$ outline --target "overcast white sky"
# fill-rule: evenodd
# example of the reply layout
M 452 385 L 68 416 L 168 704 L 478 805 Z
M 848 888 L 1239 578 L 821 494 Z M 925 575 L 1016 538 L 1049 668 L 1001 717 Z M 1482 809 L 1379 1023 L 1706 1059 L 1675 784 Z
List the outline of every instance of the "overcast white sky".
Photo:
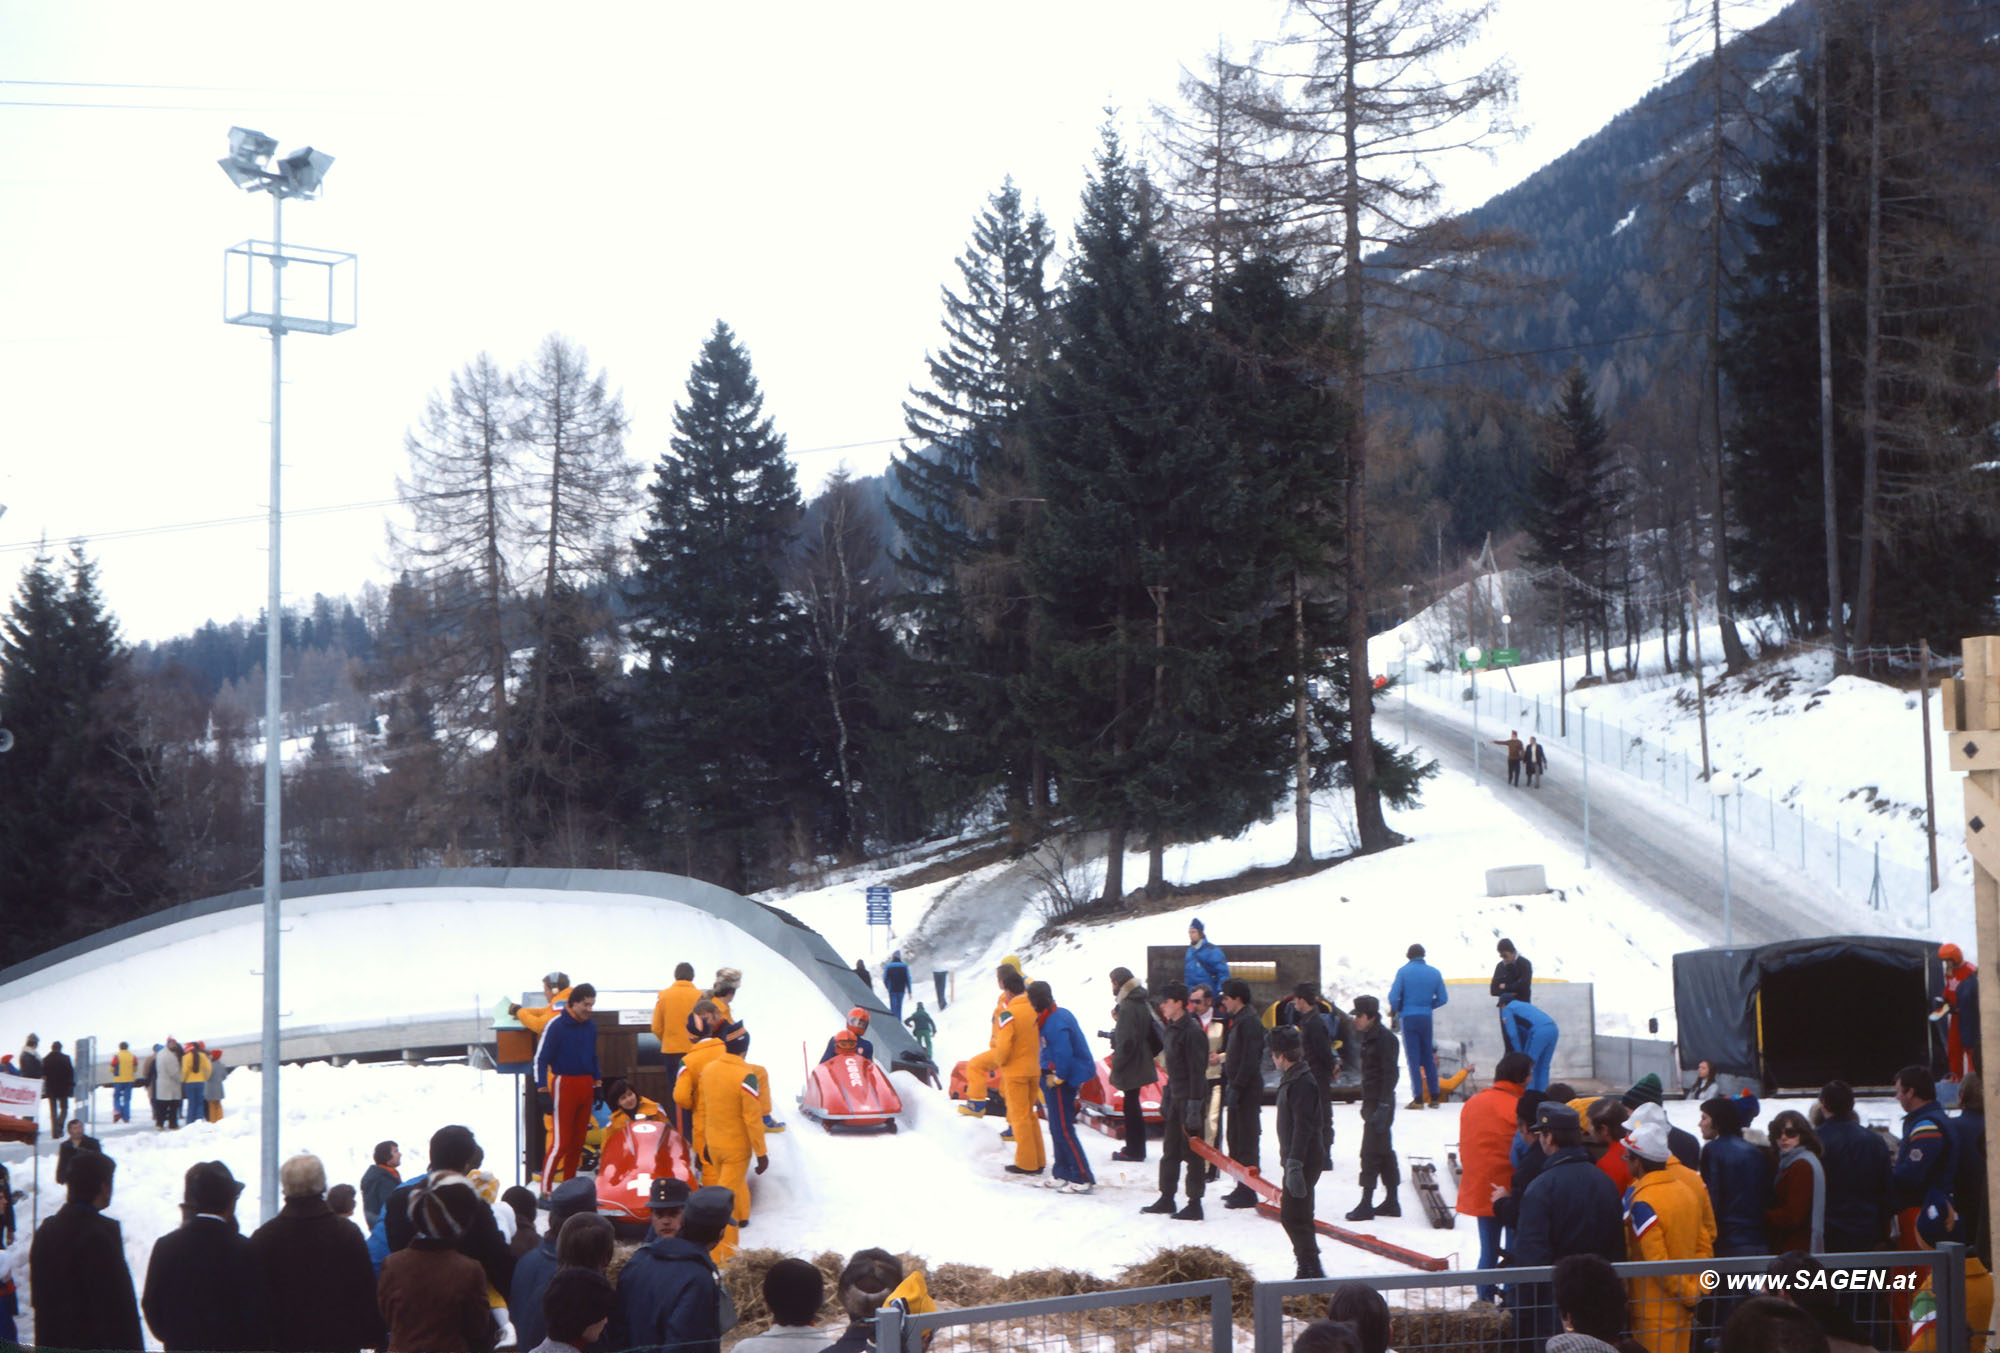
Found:
M 264 599 L 269 344 L 262 332 L 221 323 L 223 250 L 270 233 L 269 199 L 235 191 L 215 164 L 233 122 L 336 155 L 323 200 L 287 206 L 287 239 L 360 255 L 359 328 L 339 336 L 287 338 L 284 423 L 287 511 L 378 503 L 393 496 L 404 436 L 430 391 L 482 348 L 511 368 L 552 330 L 579 340 L 625 395 L 635 460 L 656 461 L 696 349 L 719 316 L 742 337 L 809 494 L 837 466 L 880 471 L 902 430 L 900 404 L 938 333 L 939 294 L 986 198 L 1010 173 L 1065 240 L 1107 106 L 1136 140 L 1148 113 L 1221 38 L 1240 53 L 1278 30 L 1278 0 L 1020 0 L 1006 7 L 924 3 L 703 5 L 677 3 L 269 5 L 0 0 L 0 358 L 6 413 L 0 443 L 0 588 L 10 598 L 37 539 L 87 538 L 128 639 L 157 638 L 260 610 Z M 1489 41 L 1518 68 L 1525 137 L 1492 166 L 1470 161 L 1447 174 L 1456 201 L 1473 205 L 1559 155 L 1660 80 L 1671 0 L 1498 0 Z M 284 564 L 288 598 L 344 592 L 390 576 L 379 505 L 287 517 Z M 245 524 L 165 529 L 237 517 Z

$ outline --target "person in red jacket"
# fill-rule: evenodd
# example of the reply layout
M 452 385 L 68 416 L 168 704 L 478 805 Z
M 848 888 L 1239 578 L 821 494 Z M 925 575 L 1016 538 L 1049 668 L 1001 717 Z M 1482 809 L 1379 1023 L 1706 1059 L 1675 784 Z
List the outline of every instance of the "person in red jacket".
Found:
M 1494 1211 L 1495 1194 L 1507 1190 L 1512 1174 L 1511 1153 L 1515 1137 L 1519 1102 L 1534 1063 L 1523 1051 L 1509 1051 L 1499 1060 L 1493 1085 L 1469 1098 L 1461 1111 L 1459 1131 L 1461 1174 L 1456 1212 L 1476 1219 L 1480 1247 L 1477 1268 L 1484 1270 L 1495 1268 L 1505 1244 L 1504 1227 Z M 1480 1300 L 1496 1301 L 1499 1289 L 1490 1286 L 1479 1289 Z
M 1977 971 L 1976 965 L 1965 960 L 1961 948 L 1954 943 L 1946 942 L 1939 947 L 1938 956 L 1945 968 L 1944 997 L 1944 1013 L 1947 1019 L 1947 1061 L 1949 1077 L 1954 1081 L 1960 1079 L 1969 1067 L 1968 1053 L 1962 1037 L 1962 1028 L 1958 1005 L 1958 996 L 1960 985 Z

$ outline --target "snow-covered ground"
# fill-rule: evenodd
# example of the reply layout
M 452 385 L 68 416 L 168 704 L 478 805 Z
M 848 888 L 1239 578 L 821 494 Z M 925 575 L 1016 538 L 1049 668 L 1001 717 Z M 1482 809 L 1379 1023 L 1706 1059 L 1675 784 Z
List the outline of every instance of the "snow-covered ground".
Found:
M 1274 1222 L 1214 1206 L 1200 1226 L 1137 1213 L 1155 1195 L 1155 1164 L 1113 1165 L 1113 1139 L 1084 1134 L 1102 1187 L 1088 1198 L 1054 1193 L 1001 1172 L 1012 1156 L 996 1125 L 961 1117 L 941 1094 L 899 1076 L 908 1109 L 904 1131 L 889 1138 L 833 1138 L 799 1121 L 791 1108 L 806 1047 L 817 1048 L 843 1013 L 784 959 L 725 923 L 667 902 L 610 894 L 471 894 L 453 899 L 388 898 L 365 908 L 302 903 L 287 910 L 285 1022 L 306 1024 L 484 1008 L 556 965 L 607 990 L 657 988 L 682 959 L 705 975 L 725 962 L 747 973 L 738 1004 L 793 1129 L 771 1142 L 772 1170 L 757 1179 L 751 1243 L 802 1254 L 875 1245 L 1008 1271 L 1051 1264 L 1110 1273 L 1163 1245 L 1198 1240 L 1237 1254 L 1260 1278 L 1290 1275 L 1290 1250 Z M 825 886 L 766 897 L 822 932 L 842 955 L 878 966 L 890 949 L 921 935 L 926 959 L 956 973 L 957 999 L 939 1016 L 938 1055 L 944 1066 L 985 1046 L 995 964 L 1010 952 L 1078 1013 L 1087 1033 L 1109 1025 L 1111 967 L 1143 968 L 1148 944 L 1184 944 L 1187 920 L 1198 914 L 1217 943 L 1308 942 L 1322 945 L 1324 983 L 1338 1000 L 1385 990 L 1409 943 L 1420 940 L 1447 977 L 1485 979 L 1497 935 L 1512 937 L 1544 978 L 1595 982 L 1598 1031 L 1639 1034 L 1654 1015 L 1671 1037 L 1671 954 L 1707 942 L 1649 907 L 1642 892 L 1581 864 L 1578 842 L 1543 831 L 1509 799 L 1448 770 L 1426 785 L 1422 805 L 1390 817 L 1411 844 L 1249 893 L 1041 938 L 1034 886 L 1017 866 L 1000 864 L 896 894 L 894 929 L 865 925 L 864 888 L 895 879 L 908 867 L 850 870 Z M 84 1033 L 145 1048 L 164 1037 L 213 1038 L 255 1028 L 262 986 L 255 911 L 133 939 L 0 990 L 0 1046 L 14 1046 L 29 1029 L 70 1044 Z M 1922 803 L 1920 754 L 1913 790 L 1902 753 L 1916 720 L 1903 694 L 1861 682 L 1816 683 L 1800 668 L 1788 693 L 1731 692 L 1710 705 L 1710 740 L 1718 759 L 1815 805 L 1849 801 L 1858 778 L 1899 804 Z M 396 1138 L 416 1168 L 431 1131 L 451 1121 L 472 1126 L 504 1178 L 514 1152 L 514 1081 L 461 1066 L 318 1066 L 285 1069 L 283 1150 L 320 1153 L 333 1180 L 357 1181 L 376 1140 Z M 154 1240 L 177 1223 L 181 1176 L 195 1160 L 220 1159 L 250 1182 L 242 1215 L 256 1217 L 258 1075 L 241 1071 L 229 1078 L 226 1119 L 168 1135 L 126 1126 L 101 1133 L 121 1167 L 114 1205 L 138 1281 Z M 1290 859 L 1295 828 L 1285 814 L 1234 837 L 1169 851 L 1168 878 L 1192 883 Z M 1615 706 L 1666 739 L 1687 739 L 1692 719 L 1669 684 L 1640 681 L 1595 692 L 1592 717 Z M 1475 1256 L 1473 1228 L 1433 1231 L 1411 1201 L 1402 1220 L 1371 1223 L 1373 1233 L 1466 1267 Z M 1336 1169 L 1321 1182 L 1318 1214 L 1335 1219 L 1353 1203 L 1357 1110 L 1337 1107 Z M 1396 1139 L 1403 1156 L 1442 1159 L 1456 1142 L 1458 1110 L 1398 1114 Z M 1553 892 L 1530 898 L 1486 898 L 1484 870 L 1526 860 L 1544 863 Z M 1314 847 L 1322 855 L 1345 848 L 1345 815 L 1332 797 L 1315 804 Z M 1323 1240 L 1329 1271 L 1385 1272 L 1392 1262 Z M 1554 691 L 1553 665 L 1516 670 L 1523 691 Z M 21 1148 L 3 1148 L 20 1188 L 29 1183 Z M 1885 832 L 1911 830 L 1901 812 L 1874 815 Z M 1399 636 L 1388 635 L 1376 663 L 1403 658 Z M 984 910 L 976 927 L 955 920 L 971 898 Z M 1692 1129 L 1695 1106 L 1673 1103 L 1669 1114 Z M 1957 802 L 1947 770 L 1939 776 L 1940 802 Z M 44 1214 L 60 1202 L 44 1168 Z M 1127 859 L 1127 880 L 1143 878 L 1143 855 Z M 25 1273 L 26 1229 L 13 1253 Z M 1266 1111 L 1266 1160 L 1276 1142 Z M 1379 727 L 1394 734 L 1393 704 Z

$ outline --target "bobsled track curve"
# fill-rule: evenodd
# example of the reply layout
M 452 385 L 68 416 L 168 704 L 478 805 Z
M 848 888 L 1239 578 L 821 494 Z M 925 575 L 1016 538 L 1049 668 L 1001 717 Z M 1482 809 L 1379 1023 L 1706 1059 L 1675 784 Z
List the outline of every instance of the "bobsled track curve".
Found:
M 441 1042 L 487 1041 L 488 1014 L 497 1000 L 534 989 L 542 973 L 558 968 L 607 992 L 644 992 L 668 985 L 675 963 L 690 962 L 703 986 L 722 965 L 744 971 L 743 992 L 737 1003 L 768 1058 L 788 1057 L 789 1044 L 822 1040 L 851 1006 L 881 1013 L 871 1034 L 884 1061 L 920 1052 L 914 1040 L 817 931 L 778 909 L 689 877 L 639 871 L 471 868 L 380 872 L 289 882 L 282 891 L 281 1023 L 285 1061 L 365 1049 L 364 1028 L 379 1048 L 396 1048 L 399 1025 L 421 1046 L 420 1030 L 452 1030 Z M 254 1062 L 262 1009 L 262 891 L 251 889 L 188 903 L 116 927 L 0 971 L 0 1029 L 74 1041 L 92 1035 L 103 1058 L 123 1039 L 142 1051 L 168 1035 L 229 1046 L 238 1065 Z

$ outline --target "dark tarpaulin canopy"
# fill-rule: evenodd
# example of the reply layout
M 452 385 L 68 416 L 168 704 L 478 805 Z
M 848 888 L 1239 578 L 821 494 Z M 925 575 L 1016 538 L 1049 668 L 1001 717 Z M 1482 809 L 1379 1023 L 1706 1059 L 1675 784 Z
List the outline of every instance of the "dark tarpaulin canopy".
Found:
M 1941 1066 L 1942 1042 L 1928 1016 L 1943 991 L 1943 976 L 1932 941 L 1886 937 L 1840 936 L 1776 942 L 1762 946 L 1689 951 L 1673 956 L 1673 972 L 1680 1064 L 1689 1069 L 1706 1059 L 1718 1073 L 1755 1078 L 1768 1089 L 1815 1089 L 1829 1079 L 1844 1079 L 1858 1087 L 1886 1086 L 1905 1065 Z

